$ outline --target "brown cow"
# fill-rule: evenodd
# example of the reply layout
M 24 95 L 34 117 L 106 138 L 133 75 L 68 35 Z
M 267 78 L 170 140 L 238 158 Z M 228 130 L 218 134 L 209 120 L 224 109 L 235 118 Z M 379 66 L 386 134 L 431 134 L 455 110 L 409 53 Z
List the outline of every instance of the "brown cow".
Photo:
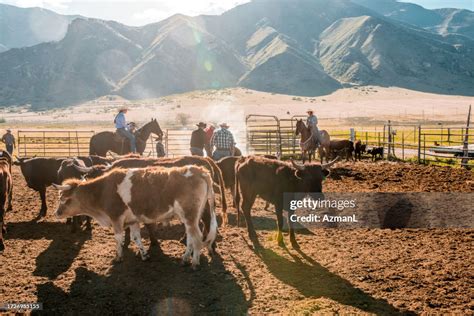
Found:
M 278 225 L 278 242 L 281 244 L 283 240 L 282 232 L 283 222 L 282 212 L 284 207 L 284 193 L 307 192 L 321 192 L 323 178 L 330 174 L 329 167 L 337 161 L 339 157 L 327 164 L 323 165 L 318 165 L 310 164 L 301 166 L 292 161 L 292 165 L 277 160 L 273 160 L 260 157 L 250 157 L 246 158 L 241 158 L 236 164 L 236 201 L 238 209 L 242 208 L 246 221 L 249 237 L 258 246 L 257 236 L 251 220 L 251 209 L 257 196 L 275 205 Z M 293 246 L 297 247 L 297 244 L 292 223 L 290 218 L 294 211 L 287 209 L 289 226 L 290 240 Z M 240 198 L 242 198 L 242 205 L 240 205 Z
M 225 188 L 229 189 L 232 193 L 234 197 L 235 193 L 235 165 L 236 161 L 242 157 L 232 156 L 230 157 L 225 157 L 216 162 L 217 165 L 221 171 L 223 180 L 224 182 Z M 261 155 L 262 157 L 270 159 L 278 159 L 278 157 L 274 155 Z M 268 202 L 265 206 L 265 210 L 268 210 L 269 207 Z M 236 207 L 235 200 L 235 196 L 233 201 L 234 207 Z M 260 156 L 259 154 L 255 156 Z
M 0 229 L 0 252 L 3 252 L 4 248 L 3 236 L 6 231 L 4 220 L 5 211 L 11 209 L 11 198 L 12 184 L 13 186 L 11 172 L 10 173 L 11 168 L 11 163 L 5 158 L 0 158 Z
M 174 216 L 178 217 L 185 226 L 187 235 L 187 244 L 186 251 L 183 257 L 183 263 L 187 262 L 192 254 L 192 266 L 194 270 L 199 264 L 200 252 L 204 245 L 212 254 L 212 246 L 217 234 L 217 224 L 214 207 L 214 194 L 212 180 L 208 171 L 201 167 L 190 166 L 171 168 L 153 168 L 115 169 L 98 178 L 87 181 L 73 180 L 67 180 L 64 185 L 54 185 L 62 191 L 59 206 L 55 214 L 59 218 L 64 218 L 80 215 L 86 215 L 92 217 L 103 226 L 112 227 L 115 235 L 117 252 L 116 261 L 122 260 L 124 238 L 123 233 L 125 228 L 130 227 L 130 236 L 139 247 L 142 260 L 148 259 L 148 255 L 141 241 L 140 228 L 139 222 L 150 224 L 158 222 L 169 222 Z M 207 202 L 210 206 L 209 229 L 204 241 L 199 225 Z
M 212 159 L 207 157 L 191 156 L 182 156 L 184 157 L 168 158 L 139 158 L 123 159 L 115 161 L 111 166 L 96 166 L 84 168 L 76 166 L 76 168 L 89 178 L 94 178 L 103 174 L 109 170 L 112 170 L 116 168 L 142 168 L 151 166 L 172 167 L 178 167 L 188 165 L 192 165 L 201 166 L 207 169 L 210 173 L 214 181 L 218 186 L 221 193 L 222 215 L 223 226 L 227 225 L 227 205 L 224 187 L 224 183 L 220 169 Z

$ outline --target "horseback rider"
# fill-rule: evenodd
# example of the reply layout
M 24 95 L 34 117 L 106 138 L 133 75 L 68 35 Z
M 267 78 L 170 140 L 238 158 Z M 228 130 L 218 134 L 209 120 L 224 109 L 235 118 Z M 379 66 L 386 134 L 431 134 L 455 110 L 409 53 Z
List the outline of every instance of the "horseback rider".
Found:
M 317 148 L 321 143 L 321 139 L 319 131 L 317 124 L 318 124 L 318 120 L 316 116 L 315 117 L 314 112 L 312 109 L 308 109 L 307 112 L 308 116 L 307 121 L 307 125 L 311 132 L 312 137 L 313 141 Z
M 116 128 L 116 132 L 120 135 L 126 138 L 130 141 L 131 152 L 134 153 L 136 152 L 136 140 L 134 135 L 130 130 L 129 126 L 127 124 L 126 120 L 125 115 L 128 111 L 128 107 L 122 106 L 124 107 L 119 108 L 119 112 L 116 116 L 114 120 L 114 123 Z

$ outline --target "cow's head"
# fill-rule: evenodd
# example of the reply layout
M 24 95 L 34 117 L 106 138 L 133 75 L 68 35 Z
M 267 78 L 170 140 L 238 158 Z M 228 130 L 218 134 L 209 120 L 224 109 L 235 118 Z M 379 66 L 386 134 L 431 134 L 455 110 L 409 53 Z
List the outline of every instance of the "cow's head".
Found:
M 292 165 L 295 170 L 295 177 L 300 180 L 299 190 L 302 192 L 322 192 L 322 183 L 324 179 L 330 175 L 330 170 L 331 166 L 335 164 L 339 159 L 338 157 L 329 163 L 320 165 L 316 164 L 311 164 L 301 165 L 291 160 Z
M 63 161 L 62 162 L 60 168 L 58 169 L 57 176 L 58 183 L 62 183 L 64 181 L 68 179 L 80 179 L 82 175 L 82 173 L 78 171 L 75 167 L 76 166 L 80 166 L 85 167 L 84 162 L 80 160 L 73 158 L 71 159 L 67 159 Z
M 108 164 L 106 165 L 97 165 L 89 167 L 82 166 L 76 165 L 73 166 L 80 175 L 81 179 L 83 177 L 90 179 L 96 178 L 102 175 L 106 172 L 111 169 L 112 165 Z
M 83 208 L 81 205 L 80 199 L 77 196 L 77 188 L 79 184 L 77 181 L 66 181 L 66 184 L 60 185 L 53 184 L 53 187 L 61 192 L 60 194 L 59 205 L 55 213 L 55 216 L 60 219 L 66 218 L 74 216 L 79 215 Z

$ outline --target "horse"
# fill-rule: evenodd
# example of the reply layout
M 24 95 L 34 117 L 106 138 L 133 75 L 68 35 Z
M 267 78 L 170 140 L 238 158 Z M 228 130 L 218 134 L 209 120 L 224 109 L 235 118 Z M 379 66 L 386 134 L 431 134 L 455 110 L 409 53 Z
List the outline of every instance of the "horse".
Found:
M 90 155 L 95 155 L 105 157 L 108 151 L 114 152 L 119 155 L 124 155 L 130 153 L 130 144 L 128 139 L 124 138 L 120 140 L 116 140 L 116 136 L 114 132 L 109 131 L 105 131 L 94 135 L 90 140 L 89 151 Z M 163 134 L 159 124 L 156 119 L 152 119 L 152 120 L 140 128 L 136 130 L 134 134 L 136 139 L 137 152 L 142 155 L 146 147 L 146 143 L 151 133 L 156 135 L 161 138 Z
M 316 145 L 314 141 L 309 126 L 308 128 L 302 119 L 298 119 L 296 125 L 296 129 L 295 136 L 301 135 L 300 140 L 300 146 L 302 153 L 302 158 L 303 164 L 305 161 L 305 156 L 308 152 L 308 159 L 311 163 L 311 157 L 315 152 L 317 148 L 318 152 L 321 159 L 322 164 L 325 156 L 328 162 L 329 156 L 330 137 L 328 132 L 324 130 L 320 130 L 320 136 L 321 142 L 318 148 Z

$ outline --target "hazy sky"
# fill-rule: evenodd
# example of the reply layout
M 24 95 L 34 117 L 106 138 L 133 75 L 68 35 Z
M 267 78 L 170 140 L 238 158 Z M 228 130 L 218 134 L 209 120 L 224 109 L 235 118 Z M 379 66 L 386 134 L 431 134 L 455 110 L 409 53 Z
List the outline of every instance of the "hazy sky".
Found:
M 180 13 L 193 16 L 201 14 L 218 14 L 239 4 L 247 2 L 250 0 L 0 0 L 0 3 L 10 4 L 22 7 L 33 7 L 33 6 L 46 8 L 62 14 L 77 14 L 89 17 L 94 17 L 109 20 L 115 20 L 130 25 L 143 25 L 161 20 L 176 13 Z M 412 1 L 405 1 L 419 4 L 429 8 L 452 7 L 474 10 L 474 0 L 414 0 Z

